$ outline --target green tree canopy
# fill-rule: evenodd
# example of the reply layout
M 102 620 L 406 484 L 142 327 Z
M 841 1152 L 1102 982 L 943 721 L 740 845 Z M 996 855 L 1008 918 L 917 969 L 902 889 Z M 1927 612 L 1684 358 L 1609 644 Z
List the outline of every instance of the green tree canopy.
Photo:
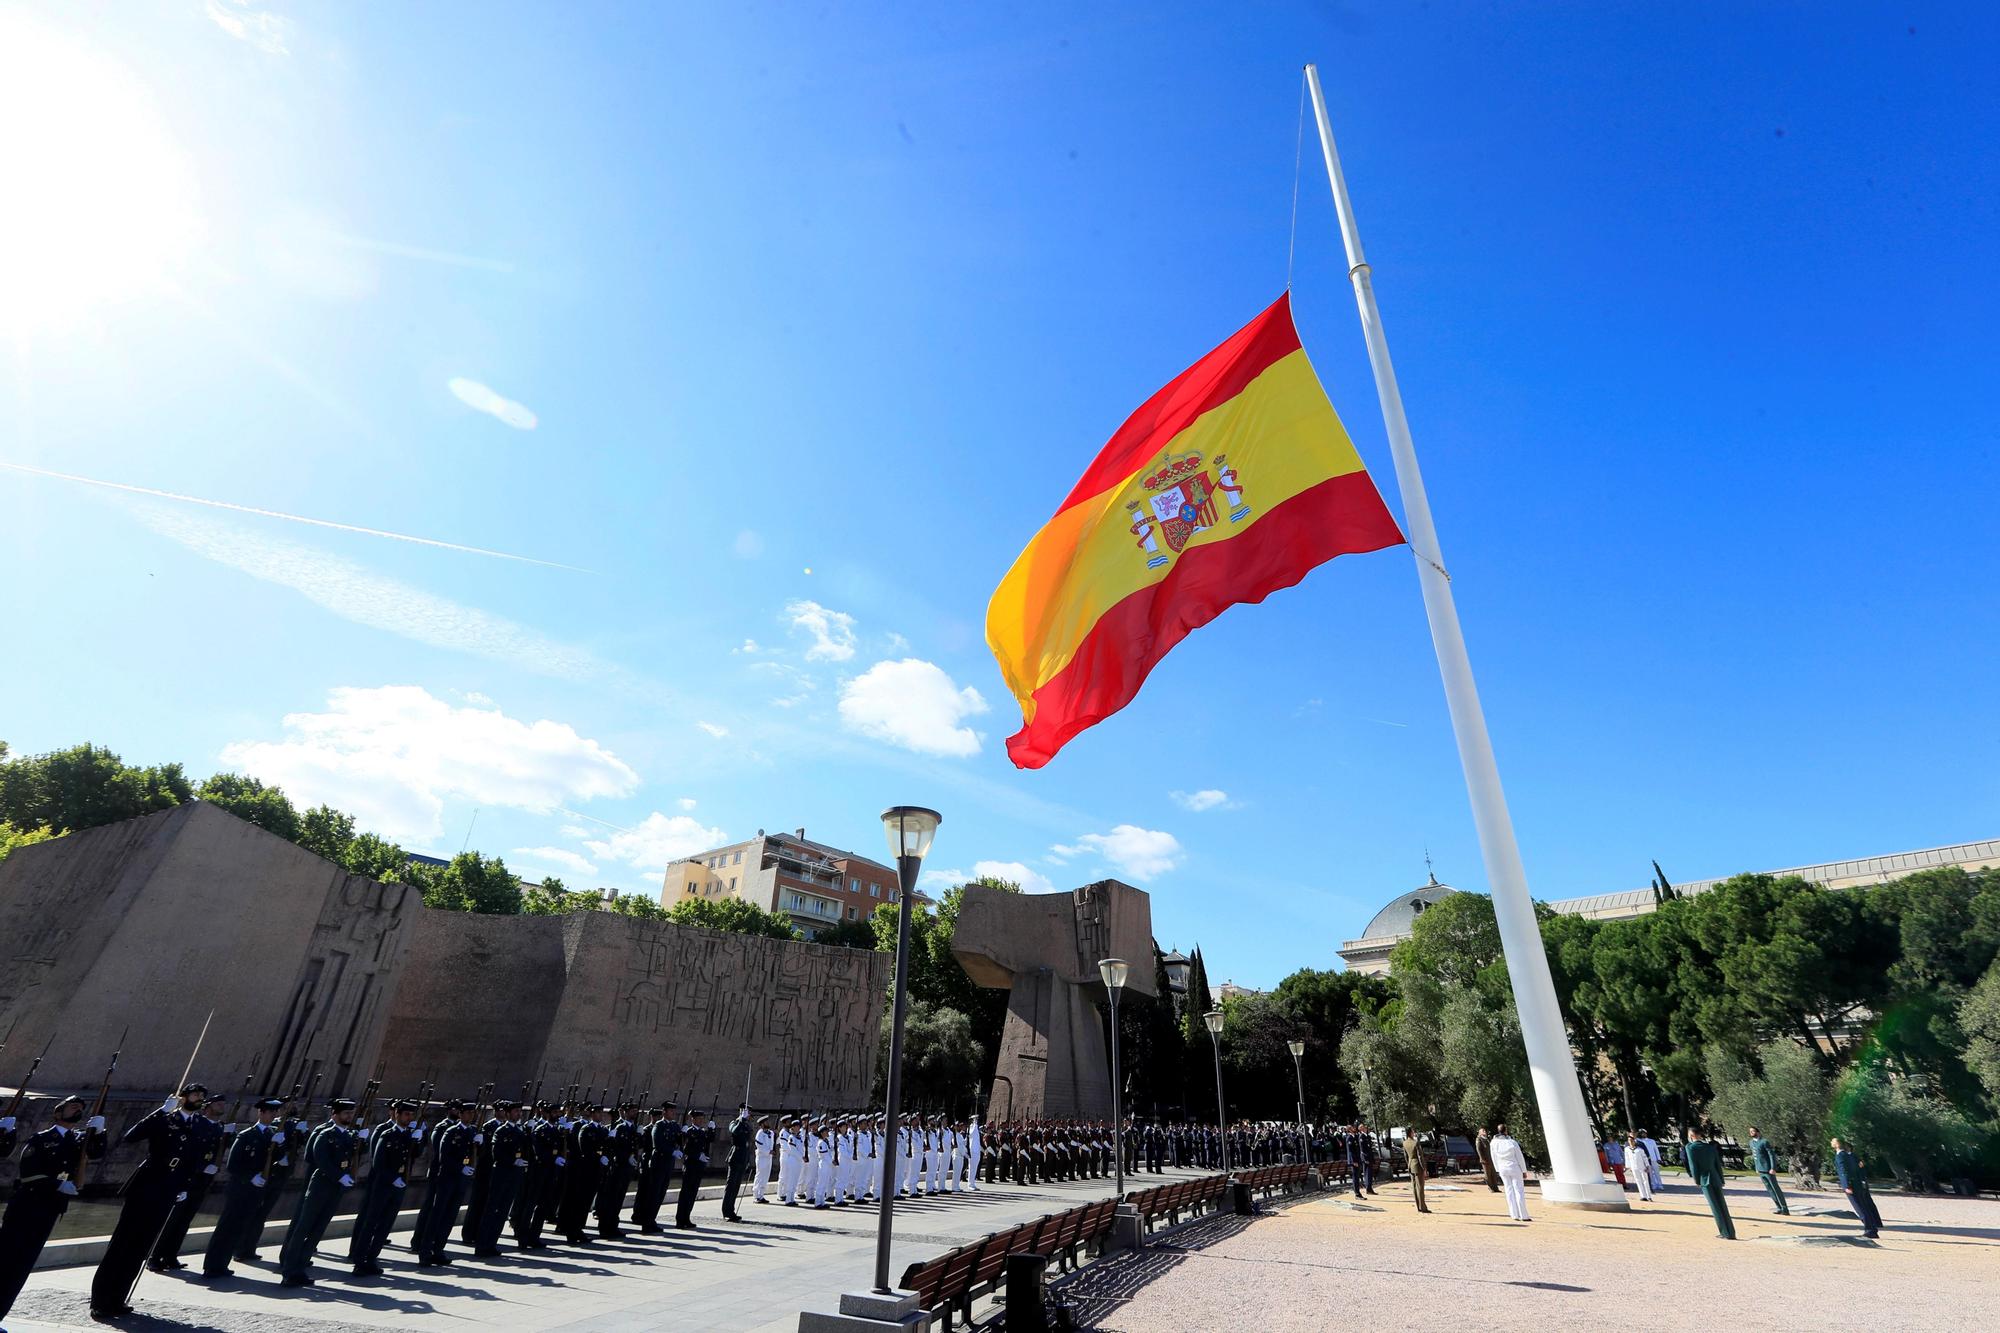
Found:
M 253 778 L 231 773 L 217 773 L 203 782 L 197 792 L 198 797 L 287 840 L 299 842 L 302 826 L 300 817 L 291 802 L 281 790 Z
M 665 911 L 663 919 L 678 925 L 693 926 L 784 940 L 795 940 L 801 937 L 787 916 L 779 913 L 769 912 L 740 897 L 709 898 L 684 898 Z
M 89 743 L 45 754 L 9 758 L 0 765 L 0 820 L 20 828 L 44 828 L 56 835 L 112 823 L 169 808 L 193 798 L 193 789 L 178 763 L 143 768 L 126 764 L 117 753 Z
M 459 854 L 443 867 L 412 863 L 406 867 L 407 882 L 421 891 L 425 905 L 433 908 L 489 914 L 518 914 L 522 909 L 522 895 L 518 880 L 499 857 L 486 857 L 476 852 L 467 851 Z

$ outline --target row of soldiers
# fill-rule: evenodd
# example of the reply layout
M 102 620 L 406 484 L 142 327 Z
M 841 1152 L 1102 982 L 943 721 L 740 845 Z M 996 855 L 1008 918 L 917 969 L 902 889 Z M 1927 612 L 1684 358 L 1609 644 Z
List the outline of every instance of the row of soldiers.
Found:
M 756 1200 L 834 1206 L 875 1197 L 886 1138 L 882 1115 L 755 1117 L 746 1105 L 719 1136 L 706 1111 L 628 1102 L 595 1108 L 547 1102 L 395 1100 L 377 1126 L 356 1123 L 365 1106 L 335 1098 L 322 1124 L 309 1126 L 286 1097 L 257 1100 L 252 1123 L 228 1124 L 229 1104 L 191 1082 L 122 1135 L 146 1153 L 124 1187 L 124 1204 L 90 1288 L 91 1311 L 100 1320 L 125 1317 L 140 1273 L 187 1269 L 179 1251 L 212 1186 L 220 1182 L 224 1204 L 199 1262 L 201 1278 L 231 1279 L 234 1262 L 255 1260 L 267 1221 L 288 1179 L 301 1174 L 305 1183 L 281 1246 L 278 1271 L 285 1286 L 310 1286 L 314 1253 L 343 1203 L 356 1214 L 346 1257 L 357 1276 L 381 1275 L 380 1258 L 413 1180 L 429 1179 L 410 1245 L 420 1268 L 449 1266 L 453 1238 L 481 1257 L 498 1257 L 505 1232 L 523 1251 L 548 1248 L 551 1235 L 573 1244 L 665 1231 L 659 1214 L 677 1186 L 673 1226 L 694 1230 L 693 1209 L 711 1168 L 726 1169 L 721 1216 L 737 1223 L 739 1191 L 754 1182 Z M 84 1117 L 81 1099 L 67 1098 L 23 1153 L 19 1183 L 0 1223 L 0 1317 L 5 1315 L 82 1178 L 85 1160 L 103 1157 L 107 1141 L 102 1116 Z M 982 1154 L 979 1122 L 916 1114 L 898 1128 L 898 1195 L 974 1191 Z M 0 1149 L 14 1147 L 13 1121 L 0 1117 Z

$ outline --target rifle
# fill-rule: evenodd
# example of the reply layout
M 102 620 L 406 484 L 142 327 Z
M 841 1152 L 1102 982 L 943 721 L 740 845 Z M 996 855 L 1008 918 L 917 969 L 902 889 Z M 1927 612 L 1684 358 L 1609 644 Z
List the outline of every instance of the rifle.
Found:
M 374 1077 L 365 1084 L 363 1094 L 356 1112 L 355 1124 L 365 1124 L 375 1094 L 381 1086 L 386 1068 L 386 1055 L 379 1062 Z
M 187 1082 L 200 1049 L 205 1040 L 205 1035 L 212 1021 L 214 1010 L 212 1007 L 205 1020 L 182 1076 L 180 1082 L 176 1085 L 176 1089 L 187 1086 Z
M 30 1069 L 24 1077 L 7 1112 L 10 1117 L 16 1115 L 24 1102 L 28 1088 L 36 1072 L 54 1041 L 53 1033 L 42 1051 L 33 1061 Z
M 108 1068 L 96 1099 L 89 1113 L 89 1118 L 94 1119 L 102 1114 L 108 1098 L 108 1093 L 122 1049 L 123 1043 L 129 1033 L 129 1023 L 121 1036 L 110 1060 Z M 107 1151 L 99 1160 L 97 1175 L 100 1181 L 110 1155 Z
M 304 1095 L 300 1108 L 300 1118 L 310 1124 L 310 1111 L 313 1093 L 323 1075 L 323 1070 L 315 1070 L 305 1087 Z
M 246 1076 L 242 1086 L 233 1102 L 227 1119 L 232 1124 L 240 1123 L 240 1116 L 243 1100 L 253 1084 L 258 1068 L 261 1063 L 261 1051 L 254 1057 L 250 1071 Z

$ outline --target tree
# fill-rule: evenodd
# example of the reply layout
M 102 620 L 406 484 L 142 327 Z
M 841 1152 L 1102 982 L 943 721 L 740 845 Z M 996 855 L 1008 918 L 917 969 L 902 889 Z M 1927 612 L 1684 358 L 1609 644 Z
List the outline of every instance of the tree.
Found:
M 1395 994 L 1394 984 L 1386 977 L 1362 972 L 1302 969 L 1282 979 L 1272 993 L 1275 1001 L 1292 1021 L 1295 1036 L 1306 1041 L 1307 1049 L 1302 1061 L 1308 1119 L 1352 1120 L 1360 1107 L 1356 1092 L 1339 1062 L 1339 1049 L 1348 1030 L 1364 1016 L 1379 1013 Z
M 1737 1141 L 1748 1141 L 1750 1126 L 1757 1126 L 1776 1149 L 1791 1159 L 1793 1172 L 1802 1179 L 1818 1180 L 1818 1167 L 1826 1141 L 1831 1083 L 1817 1058 L 1792 1041 L 1776 1041 L 1758 1047 L 1755 1064 L 1721 1048 L 1708 1054 L 1708 1081 L 1715 1092 L 1708 1113 Z
M 522 895 L 518 881 L 498 857 L 488 858 L 479 853 L 467 851 L 455 856 L 447 865 L 440 867 L 411 863 L 406 868 L 407 882 L 421 891 L 425 905 L 433 908 L 488 914 L 518 914 L 522 907 Z
M 987 1062 L 987 1053 L 973 1037 L 971 1019 L 959 1010 L 914 1000 L 906 1010 L 902 1051 L 902 1104 L 908 1110 L 931 1108 L 953 1113 L 974 1102 Z M 875 1097 L 879 1102 L 885 1095 L 888 1058 L 891 1042 L 892 1013 L 885 1006 L 877 1054 Z
M 4 860 L 14 851 L 26 846 L 48 840 L 53 836 L 46 828 L 19 829 L 8 823 L 0 822 L 0 860 Z
M 398 845 L 371 833 L 357 834 L 346 846 L 341 862 L 349 872 L 386 883 L 404 883 L 417 886 L 409 854 Z
M 727 898 L 685 898 L 666 910 L 663 919 L 677 925 L 692 926 L 785 940 L 799 940 L 800 934 L 784 914 L 769 912 L 742 898 Z
M 337 864 L 346 866 L 349 851 L 355 840 L 355 822 L 352 816 L 322 803 L 299 816 L 299 827 L 295 840 L 301 847 Z
M 820 931 L 814 942 L 825 945 L 873 950 L 877 947 L 877 938 L 872 919 L 843 921 Z
M 1887 1166 L 1909 1190 L 1932 1190 L 1943 1175 L 1956 1173 L 1972 1164 L 1982 1137 L 1977 1127 L 1956 1109 L 1932 1097 L 1907 1078 L 1892 1078 L 1880 1064 L 1865 1062 L 1852 1067 L 1843 1078 L 1834 1105 L 1831 1130 L 1872 1166 Z
M 178 763 L 144 768 L 128 765 L 115 753 L 88 743 L 45 754 L 12 758 L 0 764 L 0 820 L 20 828 L 46 828 L 55 835 L 112 823 L 173 807 L 193 798 L 192 788 Z
M 1965 1056 L 1967 1066 L 1983 1085 L 1993 1105 L 2000 1106 L 2000 963 L 1994 963 L 1959 1004 L 1958 1023 L 1968 1040 Z
M 603 899 L 598 893 L 588 890 L 569 891 L 561 879 L 551 876 L 524 889 L 521 898 L 521 913 L 528 915 L 564 915 L 572 912 L 594 910 L 602 905 Z
M 297 842 L 301 831 L 301 821 L 294 806 L 281 790 L 253 778 L 231 773 L 217 773 L 203 782 L 197 792 L 198 797 L 289 841 Z

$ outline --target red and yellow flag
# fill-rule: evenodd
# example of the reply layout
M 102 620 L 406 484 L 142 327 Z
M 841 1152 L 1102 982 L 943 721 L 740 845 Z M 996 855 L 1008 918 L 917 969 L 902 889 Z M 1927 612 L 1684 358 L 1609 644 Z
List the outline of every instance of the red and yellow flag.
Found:
M 1112 437 L 1047 524 L 1030 541 L 990 600 L 987 640 L 1024 715 L 1024 727 L 1008 740 L 1008 755 L 1019 768 L 1041 768 L 1073 736 L 1120 709 L 1133 698 L 1151 670 L 1179 641 L 1235 603 L 1256 603 L 1333 557 L 1398 545 L 1404 539 L 1321 388 L 1298 339 L 1287 294 L 1141 405 Z

